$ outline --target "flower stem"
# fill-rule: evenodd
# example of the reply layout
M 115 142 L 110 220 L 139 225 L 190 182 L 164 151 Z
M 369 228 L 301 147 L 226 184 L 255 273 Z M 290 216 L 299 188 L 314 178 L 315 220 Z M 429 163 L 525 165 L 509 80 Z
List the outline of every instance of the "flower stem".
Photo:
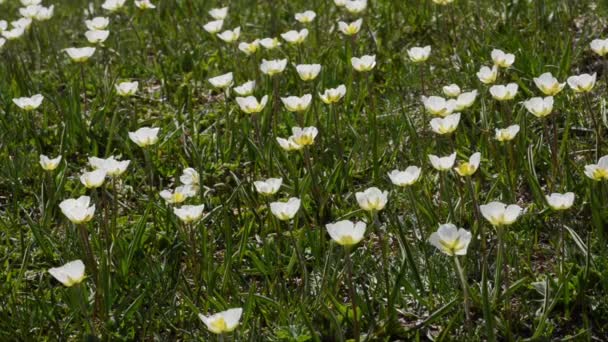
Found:
M 352 276 L 353 270 L 352 262 L 350 256 L 350 249 L 345 247 L 345 259 L 346 263 L 345 264 L 349 285 L 349 297 L 350 295 L 353 311 L 353 317 L 354 337 L 355 341 L 358 342 L 360 341 L 360 334 L 358 318 L 357 312 L 356 295 L 356 291 Z
M 470 313 L 470 306 L 468 292 L 468 286 L 464 272 L 461 266 L 457 256 L 454 256 L 454 259 L 458 275 L 461 282 L 462 290 L 463 290 L 464 306 L 465 311 L 466 323 L 467 327 L 470 327 L 471 320 Z

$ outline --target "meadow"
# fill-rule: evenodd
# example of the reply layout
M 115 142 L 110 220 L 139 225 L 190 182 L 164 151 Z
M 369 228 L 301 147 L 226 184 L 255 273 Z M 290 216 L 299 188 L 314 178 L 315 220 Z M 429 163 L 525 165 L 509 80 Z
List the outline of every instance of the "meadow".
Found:
M 136 0 L 0 0 L 0 341 L 608 341 L 608 126 L 606 97 L 608 86 L 608 3 L 588 0 Z

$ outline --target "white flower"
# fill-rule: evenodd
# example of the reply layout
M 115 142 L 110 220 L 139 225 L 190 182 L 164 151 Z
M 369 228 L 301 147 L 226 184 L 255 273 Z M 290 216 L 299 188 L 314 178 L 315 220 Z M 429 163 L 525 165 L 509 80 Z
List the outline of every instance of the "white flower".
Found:
M 61 202 L 59 206 L 62 212 L 69 220 L 75 224 L 80 224 L 88 222 L 92 219 L 95 212 L 95 205 L 89 206 L 90 202 L 90 197 L 86 196 L 82 196 L 77 199 L 67 199 Z
M 184 202 L 187 198 L 192 197 L 196 195 L 194 188 L 188 185 L 179 186 L 172 191 L 170 190 L 163 190 L 158 194 L 169 204 L 178 204 Z
M 102 169 L 98 169 L 92 171 L 83 173 L 80 177 L 81 182 L 86 188 L 91 189 L 100 187 L 104 183 L 106 175 L 106 171 Z
M 314 11 L 308 10 L 307 11 L 300 13 L 296 13 L 295 16 L 294 16 L 297 21 L 304 24 L 312 22 L 315 18 L 316 17 L 316 13 Z
M 0 32 L 1 32 L 7 29 L 8 28 L 8 24 L 6 20 L 0 20 Z
M 262 59 L 262 62 L 260 66 L 260 70 L 265 74 L 272 76 L 279 73 L 283 72 L 286 67 L 287 63 L 287 59 L 277 60 L 268 60 Z
M 303 42 L 307 37 L 309 33 L 309 31 L 305 28 L 299 31 L 291 30 L 287 32 L 281 34 L 281 37 L 287 42 L 291 44 L 299 44 Z
M 591 179 L 598 181 L 604 180 L 608 180 L 608 154 L 599 159 L 597 164 L 590 164 L 585 166 L 585 172 L 584 170 L 585 175 Z
M 405 171 L 395 170 L 391 171 L 388 175 L 392 183 L 397 186 L 403 187 L 412 185 L 418 181 L 420 177 L 421 173 L 421 168 L 414 166 L 408 166 Z
M 300 146 L 305 146 L 312 145 L 318 133 L 317 127 L 312 126 L 303 128 L 297 127 L 292 127 L 292 135 L 290 138 L 293 142 Z
M 41 94 L 37 94 L 31 97 L 26 97 L 16 98 L 12 100 L 14 104 L 18 106 L 20 108 L 26 111 L 31 111 L 36 109 L 41 105 L 44 98 Z
M 591 75 L 585 73 L 577 76 L 571 76 L 567 79 L 567 83 L 574 92 L 579 93 L 587 92 L 591 91 L 594 87 L 596 82 L 596 72 Z
M 41 6 L 39 9 L 34 19 L 40 21 L 44 21 L 48 20 L 53 17 L 54 11 L 54 5 L 52 5 L 48 7 Z
M 127 0 L 106 0 L 101 6 L 102 8 L 111 12 L 114 12 L 120 10 L 124 5 L 126 1 Z
M 11 25 L 15 28 L 22 28 L 25 30 L 29 29 L 30 25 L 31 27 L 32 19 L 28 18 L 21 18 L 19 19 L 11 22 Z
M 293 96 L 283 98 L 282 96 L 281 100 L 285 106 L 286 109 L 291 112 L 302 112 L 307 110 L 311 104 L 312 96 L 311 94 L 306 94 L 301 97 Z
M 211 34 L 215 34 L 221 31 L 224 21 L 220 19 L 221 20 L 217 20 L 211 21 L 207 23 L 203 26 L 204 30 Z
M 34 19 L 37 15 L 39 11 L 42 6 L 38 5 L 29 5 L 29 6 L 21 8 L 19 10 L 20 15 L 25 18 Z
M 455 109 L 456 105 L 456 101 L 449 101 L 441 97 L 435 96 L 425 97 L 427 96 L 422 96 L 421 98 L 424 106 L 427 111 L 428 112 L 433 115 L 438 116 L 444 117 L 450 115 Z
M 515 58 L 514 54 L 506 53 L 501 50 L 495 49 L 493 49 L 491 53 L 491 57 L 495 65 L 499 67 L 506 68 L 510 67 L 514 62 Z
M 62 157 L 60 154 L 58 157 L 51 159 L 47 156 L 42 154 L 39 157 L 39 163 L 43 169 L 47 171 L 51 171 L 55 170 L 58 166 L 62 159 Z
M 217 34 L 218 37 L 225 42 L 230 43 L 235 42 L 240 36 L 240 27 L 236 27 L 235 29 L 231 30 L 227 30 L 219 34 Z
M 451 155 L 443 157 L 439 157 L 435 155 L 429 154 L 428 156 L 431 163 L 434 168 L 439 171 L 446 171 L 450 170 L 453 166 L 455 162 L 456 156 L 456 152 L 455 152 L 451 154 Z
M 228 7 L 225 7 L 221 8 L 214 8 L 208 11 L 208 14 L 214 19 L 218 20 L 222 20 L 226 18 L 228 13 Z
M 305 147 L 294 142 L 293 137 L 286 139 L 278 137 L 276 139 L 278 143 L 282 149 L 288 152 L 300 150 L 304 148 Z
M 199 317 L 201 320 L 207 327 L 210 332 L 217 334 L 222 334 L 234 331 L 238 325 L 242 314 L 242 308 L 234 308 L 209 316 L 209 317 L 199 314 Z
M 110 32 L 111 31 L 105 30 L 90 30 L 85 32 L 85 36 L 89 42 L 89 43 L 93 44 L 97 44 L 105 42 L 109 36 Z
M 498 70 L 496 65 L 495 65 L 490 68 L 486 66 L 482 66 L 478 72 L 477 71 L 477 75 L 480 81 L 485 84 L 491 84 L 495 82 L 498 74 Z
M 340 32 L 347 36 L 351 36 L 357 34 L 360 30 L 362 25 L 363 19 L 361 18 L 357 20 L 349 23 L 343 21 L 339 21 L 338 24 L 338 28 Z
M 253 54 L 257 52 L 259 48 L 261 42 L 257 39 L 250 43 L 244 42 L 239 43 L 238 48 L 248 56 Z
M 75 260 L 67 263 L 60 267 L 47 269 L 49 273 L 57 280 L 63 284 L 64 286 L 69 287 L 80 283 L 84 280 L 85 276 L 85 266 L 81 260 Z
M 242 111 L 248 114 L 259 113 L 263 110 L 266 105 L 268 100 L 268 95 L 264 95 L 259 102 L 254 96 L 240 97 L 236 97 L 236 101 Z
M 136 7 L 143 10 L 150 9 L 154 9 L 157 7 L 151 3 L 150 0 L 135 0 L 134 3 Z
M 518 85 L 515 83 L 510 83 L 506 85 L 493 85 L 489 90 L 493 98 L 499 101 L 504 101 L 513 99 L 516 95 L 518 90 Z
M 67 48 L 64 50 L 73 61 L 78 63 L 87 61 L 95 52 L 96 49 L 93 47 L 84 47 L 82 48 Z
M 448 97 L 457 97 L 461 94 L 461 90 L 459 86 L 455 84 L 451 84 L 443 87 L 443 93 Z
M 2 33 L 3 37 L 10 41 L 10 40 L 14 40 L 19 38 L 24 34 L 25 30 L 25 28 L 21 27 L 16 27 L 10 30 L 3 30 Z
M 426 46 L 424 47 L 413 47 L 407 50 L 407 53 L 410 60 L 414 63 L 420 63 L 424 62 L 429 58 L 431 51 L 431 46 Z
M 255 80 L 250 80 L 238 86 L 233 88 L 233 89 L 238 95 L 243 96 L 248 96 L 252 94 L 255 89 L 256 84 Z
M 572 192 L 568 192 L 563 194 L 559 193 L 553 193 L 546 197 L 547 202 L 553 210 L 566 210 L 572 207 L 575 198 L 575 194 Z
M 335 103 L 339 101 L 344 97 L 346 93 L 346 89 L 345 85 L 340 85 L 339 87 L 326 89 L 323 94 L 319 94 L 320 97 L 322 101 L 326 104 L 330 104 Z
M 378 211 L 382 210 L 385 206 L 388 200 L 388 191 L 382 191 L 376 187 L 371 187 L 362 192 L 356 192 L 355 196 L 360 208 L 366 211 Z
M 444 253 L 451 256 L 460 255 L 466 255 L 468 246 L 473 235 L 468 231 L 460 227 L 460 229 L 453 224 L 449 223 L 450 224 L 442 224 L 436 232 L 433 232 L 429 238 L 429 242 L 434 246 Z
M 281 45 L 278 39 L 279 38 L 264 38 L 260 40 L 260 44 L 265 48 L 269 50 L 273 49 Z
M 198 188 L 200 185 L 200 174 L 193 168 L 188 168 L 184 169 L 181 176 L 180 177 L 180 182 L 185 185 L 187 185 L 191 187 Z
M 319 64 L 301 64 L 296 66 L 296 69 L 299 76 L 301 80 L 305 81 L 309 81 L 313 80 L 317 77 L 321 70 L 321 65 Z
M 346 0 L 345 4 L 344 5 L 345 9 L 351 14 L 358 14 L 364 12 L 367 7 L 367 0 Z
M 442 5 L 447 5 L 453 3 L 454 0 L 432 0 L 435 4 Z
M 263 195 L 268 196 L 277 193 L 280 188 L 282 184 L 282 178 L 270 178 L 260 181 L 255 181 L 254 186 L 257 192 Z
M 342 7 L 345 6 L 347 0 L 334 0 L 334 4 L 338 7 Z
M 564 87 L 566 83 L 559 83 L 557 79 L 549 72 L 544 73 L 538 77 L 533 79 L 538 89 L 546 95 L 553 96 L 559 93 Z
M 133 132 L 128 132 L 129 137 L 134 143 L 143 148 L 156 144 L 158 140 L 158 135 L 160 128 L 143 127 Z
M 85 24 L 88 29 L 93 31 L 96 30 L 104 30 L 108 27 L 109 23 L 109 19 L 106 17 L 96 17 L 90 20 L 85 20 Z
M 126 97 L 133 96 L 137 92 L 139 83 L 136 81 L 132 82 L 122 82 L 118 84 L 115 85 L 115 87 L 116 91 L 119 96 Z
M 430 125 L 433 131 L 438 134 L 448 134 L 453 132 L 457 129 L 460 119 L 460 113 L 455 113 L 442 118 L 434 118 L 430 121 Z
M 520 129 L 519 125 L 515 124 L 503 129 L 495 129 L 495 139 L 501 142 L 509 141 L 515 138 Z
M 344 220 L 333 223 L 326 224 L 326 228 L 331 238 L 337 243 L 343 246 L 351 246 L 356 244 L 360 242 L 363 238 L 365 233 L 366 227 L 366 223 L 360 221 L 355 223 L 349 220 Z
M 480 206 L 480 210 L 482 214 L 487 221 L 494 226 L 505 226 L 514 223 L 522 212 L 522 208 L 517 205 L 507 205 L 503 203 L 499 202 L 492 202 Z
M 455 106 L 455 110 L 460 111 L 461 111 L 470 107 L 473 105 L 476 99 L 477 95 L 477 90 L 474 90 L 469 92 L 465 92 L 461 94 L 457 97 Z
M 270 203 L 270 209 L 274 216 L 283 221 L 291 220 L 296 214 L 300 207 L 301 202 L 299 198 L 292 197 L 286 202 L 274 202 Z
M 230 72 L 225 74 L 208 79 L 209 83 L 211 83 L 215 88 L 224 89 L 229 87 L 232 86 L 233 82 L 233 74 L 234 73 Z
M 179 208 L 175 207 L 173 209 L 174 214 L 183 222 L 187 224 L 193 223 L 201 218 L 204 210 L 204 205 L 184 205 Z
M 554 100 L 552 96 L 549 96 L 544 98 L 539 97 L 535 97 L 528 100 L 524 102 L 524 105 L 529 112 L 535 116 L 541 118 L 551 114 L 553 108 Z
M 362 72 L 366 72 L 370 71 L 375 67 L 376 63 L 376 56 L 374 55 L 365 55 L 359 58 L 357 57 L 352 57 L 351 59 L 351 63 L 353 67 L 356 71 Z
M 470 156 L 468 162 L 464 162 L 460 163 L 457 167 L 454 168 L 457 173 L 461 176 L 465 177 L 473 175 L 477 170 L 479 166 L 481 157 L 481 153 L 477 152 Z
M 608 39 L 595 39 L 591 41 L 590 46 L 590 47 L 594 52 L 600 56 L 605 56 L 608 52 Z
M 116 160 L 114 156 L 107 157 L 109 158 L 104 159 L 96 157 L 89 157 L 89 165 L 95 169 L 101 169 L 105 170 L 108 176 L 113 177 L 122 175 L 126 170 L 130 163 L 130 160 L 123 160 L 125 161 Z

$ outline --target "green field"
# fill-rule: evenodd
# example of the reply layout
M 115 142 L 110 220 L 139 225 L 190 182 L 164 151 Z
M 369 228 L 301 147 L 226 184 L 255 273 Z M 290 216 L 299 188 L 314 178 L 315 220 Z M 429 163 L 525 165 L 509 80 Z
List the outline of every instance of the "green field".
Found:
M 0 341 L 608 341 L 608 155 L 607 95 L 608 2 L 583 0 L 458 0 L 442 5 L 440 0 L 196 0 L 106 1 L 0 0 Z

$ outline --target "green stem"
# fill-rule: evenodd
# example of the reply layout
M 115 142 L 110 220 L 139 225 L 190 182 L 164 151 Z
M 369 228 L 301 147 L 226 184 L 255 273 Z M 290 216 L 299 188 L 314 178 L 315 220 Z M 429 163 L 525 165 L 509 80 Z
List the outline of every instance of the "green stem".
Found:
M 352 262 L 350 256 L 350 249 L 345 247 L 345 261 L 346 271 L 348 279 L 349 285 L 349 295 L 351 299 L 353 314 L 354 338 L 356 342 L 360 342 L 360 332 L 357 311 L 356 296 L 356 292 L 355 285 L 353 279 L 353 269 Z
M 470 311 L 470 307 L 468 291 L 468 286 L 464 272 L 461 266 L 457 256 L 454 256 L 455 263 L 457 272 L 460 280 L 463 292 L 464 304 L 466 323 L 467 327 L 470 327 L 471 320 Z

